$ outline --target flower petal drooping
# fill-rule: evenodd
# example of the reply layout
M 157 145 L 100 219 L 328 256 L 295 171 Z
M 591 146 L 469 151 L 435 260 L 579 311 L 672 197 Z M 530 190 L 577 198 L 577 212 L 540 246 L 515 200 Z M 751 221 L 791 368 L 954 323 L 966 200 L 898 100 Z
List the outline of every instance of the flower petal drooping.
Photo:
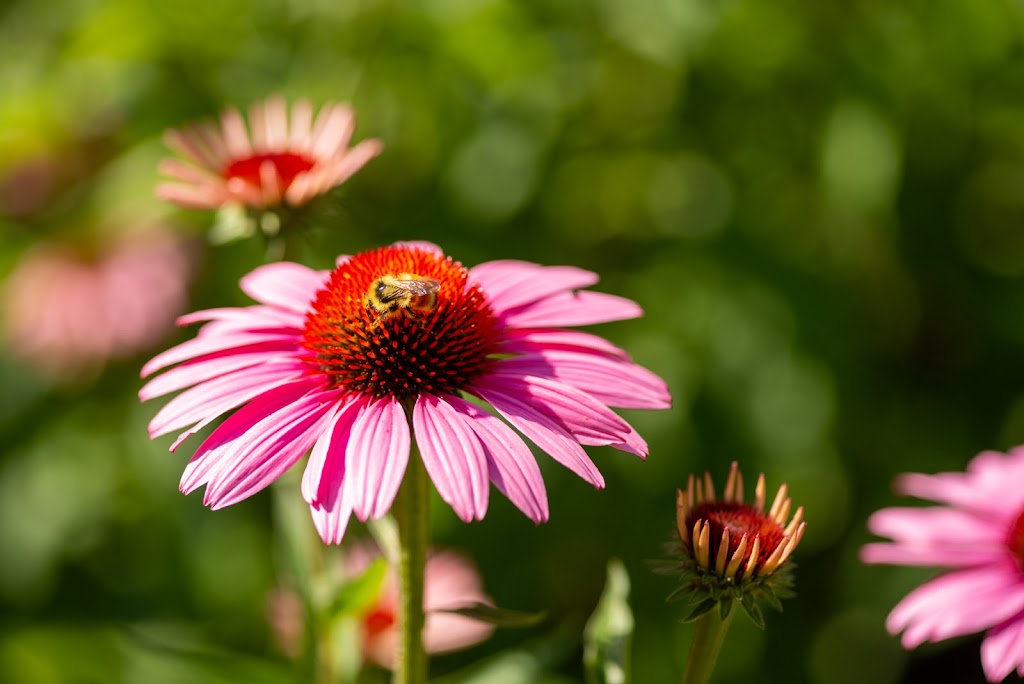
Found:
M 248 127 L 237 109 L 226 109 L 219 125 L 204 123 L 179 130 L 171 129 L 165 135 L 166 144 L 184 159 L 164 159 L 159 170 L 173 181 L 158 185 L 157 194 L 160 198 L 188 208 L 217 209 L 230 204 L 259 209 L 283 205 L 295 207 L 303 204 L 341 184 L 381 151 L 381 142 L 371 139 L 349 147 L 355 124 L 354 112 L 347 104 L 325 104 L 314 122 L 312 105 L 306 100 L 298 100 L 289 111 L 283 96 L 275 96 L 252 107 Z
M 429 243 L 407 242 L 339 259 L 329 274 L 286 262 L 263 266 L 242 279 L 243 290 L 260 303 L 251 307 L 214 309 L 183 317 L 183 323 L 206 321 L 196 338 L 158 355 L 143 368 L 144 376 L 163 370 L 139 392 L 144 400 L 182 389 L 157 415 L 149 426 L 152 435 L 181 431 L 174 447 L 227 412 L 228 417 L 199 448 L 182 477 L 183 492 L 207 485 L 205 503 L 215 508 L 235 503 L 265 486 L 309 451 L 301 490 L 324 542 L 340 543 L 352 513 L 361 520 L 378 519 L 389 510 L 403 478 L 415 439 L 426 469 L 444 501 L 465 521 L 482 519 L 488 510 L 490 482 L 536 523 L 547 521 L 549 510 L 543 478 L 524 437 L 597 488 L 605 482 L 583 446 L 608 445 L 643 458 L 647 455 L 646 441 L 608 406 L 632 404 L 607 400 L 628 395 L 645 408 L 666 408 L 670 401 L 664 382 L 599 337 L 552 327 L 521 329 L 510 321 L 578 297 L 582 320 L 609 320 L 637 314 L 636 304 L 599 311 L 597 294 L 573 290 L 596 282 L 596 275 L 568 267 L 547 268 L 519 262 L 494 262 L 469 271 Z M 232 145 L 244 148 L 244 137 L 234 136 Z
M 871 543 L 862 548 L 861 557 L 864 562 L 919 566 L 941 566 L 951 570 L 921 585 L 902 600 L 889 615 L 886 626 L 892 634 L 902 633 L 902 643 L 908 650 L 929 641 L 933 642 L 987 630 L 981 649 L 981 661 L 988 681 L 999 682 L 1015 671 L 1024 676 L 1024 487 L 1024 448 L 1018 447 L 1005 454 L 989 451 L 975 456 L 964 473 L 908 474 L 897 479 L 897 491 L 944 504 L 929 508 L 888 508 L 875 512 L 867 523 L 871 531 L 892 541 Z

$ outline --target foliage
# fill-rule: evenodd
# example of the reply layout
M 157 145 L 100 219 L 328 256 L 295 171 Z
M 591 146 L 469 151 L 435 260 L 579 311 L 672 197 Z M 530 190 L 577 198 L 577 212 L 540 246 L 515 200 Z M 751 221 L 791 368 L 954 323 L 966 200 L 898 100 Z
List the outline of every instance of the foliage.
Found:
M 552 521 L 536 528 L 497 496 L 485 522 L 464 526 L 442 505 L 431 516 L 436 543 L 471 551 L 498 605 L 544 607 L 550 620 L 525 630 L 509 630 L 471 651 L 434 660 L 438 676 L 519 662 L 528 681 L 583 679 L 577 650 L 582 626 L 602 590 L 605 558 L 623 557 L 632 577 L 634 681 L 672 681 L 682 672 L 685 633 L 668 581 L 642 568 L 672 528 L 675 490 L 692 471 L 724 475 L 730 461 L 783 482 L 806 510 L 808 532 L 797 553 L 799 595 L 761 631 L 734 624 L 717 672 L 720 682 L 927 681 L 953 677 L 981 681 L 976 646 L 903 655 L 895 639 L 881 638 L 885 613 L 926 573 L 862 567 L 856 558 L 868 512 L 893 502 L 888 483 L 896 472 L 958 470 L 978 451 L 1024 443 L 1021 348 L 1024 343 L 1024 59 L 1021 5 L 1002 2 L 795 2 L 425 0 L 411 3 L 315 0 L 9 1 L 0 11 L 0 279 L 40 245 L 60 243 L 90 254 L 125 227 L 161 221 L 194 238 L 196 265 L 190 309 L 242 304 L 236 281 L 265 257 L 256 239 L 209 245 L 207 213 L 177 211 L 153 198 L 163 130 L 274 94 L 353 102 L 360 120 L 356 138 L 379 137 L 386 150 L 338 192 L 304 238 L 303 258 L 322 269 L 340 255 L 402 239 L 430 239 L 469 265 L 499 257 L 578 266 L 601 273 L 600 289 L 640 301 L 646 317 L 601 330 L 670 383 L 674 409 L 627 416 L 652 447 L 645 464 L 604 447 L 591 450 L 609 485 L 600 493 L 545 463 Z M 80 374 L 49 378 L 5 347 L 0 362 L 0 681 L 290 681 L 291 669 L 271 647 L 264 606 L 286 562 L 274 536 L 270 493 L 214 513 L 176 492 L 185 454 L 166 454 L 170 437 L 149 444 L 144 426 L 158 407 L 136 402 L 143 360 L 182 337 L 170 330 L 155 348 Z M 123 638 L 153 626 L 161 639 Z

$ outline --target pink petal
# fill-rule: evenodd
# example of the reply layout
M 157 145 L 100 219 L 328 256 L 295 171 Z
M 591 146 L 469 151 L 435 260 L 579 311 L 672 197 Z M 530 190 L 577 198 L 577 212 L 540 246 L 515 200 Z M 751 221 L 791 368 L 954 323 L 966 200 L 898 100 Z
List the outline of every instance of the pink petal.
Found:
M 988 515 L 1006 516 L 1006 512 L 1024 504 L 1024 493 L 1017 484 L 1024 478 L 1024 452 L 1015 450 L 1008 454 L 991 451 L 982 452 L 971 461 L 965 473 L 951 472 L 928 475 L 911 473 L 897 479 L 896 488 L 903 493 L 920 498 L 930 499 L 973 510 Z
M 546 522 L 550 516 L 545 487 L 540 470 L 530 449 L 521 438 L 498 418 L 469 402 L 454 396 L 448 396 L 444 399 L 457 411 L 462 414 L 481 442 L 486 454 L 490 478 L 500 492 L 510 499 L 515 506 L 536 523 Z
M 212 419 L 269 390 L 300 377 L 303 369 L 296 361 L 261 365 L 254 368 L 245 368 L 200 384 L 181 393 L 162 408 L 149 424 L 149 435 L 153 438 L 207 419 Z
M 211 169 L 218 169 L 222 163 L 222 158 L 207 147 L 199 136 L 189 131 L 181 131 L 174 129 L 168 129 L 164 135 L 164 142 L 169 148 L 198 165 Z
M 981 650 L 981 657 L 984 671 L 988 680 L 993 683 L 1001 681 L 1016 669 L 1024 668 L 1024 616 L 1018 615 L 988 633 L 982 643 Z
M 225 464 L 210 480 L 203 500 L 215 510 L 238 502 L 263 489 L 287 470 L 311 448 L 322 431 L 332 405 L 323 392 L 315 392 L 301 398 L 272 415 L 236 440 L 223 456 Z
M 457 412 L 441 398 L 427 394 L 422 394 L 417 398 L 413 414 L 413 425 L 417 443 L 425 467 L 441 497 L 464 522 L 483 519 L 487 509 L 489 492 L 488 471 L 484 451 L 474 431 L 467 426 Z
M 204 185 L 209 184 L 219 184 L 221 180 L 220 176 L 207 169 L 183 162 L 177 159 L 162 159 L 158 165 L 158 172 L 162 175 L 190 184 Z
M 311 504 L 311 515 L 318 533 L 325 544 L 341 544 L 352 513 L 351 497 L 342 495 L 338 497 L 332 504 Z
M 249 431 L 273 419 L 274 414 L 297 401 L 317 386 L 306 379 L 280 386 L 260 395 L 229 416 L 225 420 L 199 447 L 186 467 L 180 482 L 180 490 L 187 494 L 206 483 L 229 464 L 223 459 L 223 455 L 231 449 L 234 443 Z
M 894 541 L 921 546 L 954 546 L 960 549 L 1003 549 L 1003 539 L 1006 527 L 989 519 L 984 519 L 970 512 L 942 507 L 919 508 L 905 507 L 895 507 L 879 510 L 869 518 L 867 526 L 874 534 L 890 538 Z
M 589 325 L 635 318 L 642 315 L 642 309 L 631 300 L 608 294 L 583 290 L 556 294 L 539 301 L 510 310 L 502 311 L 501 319 L 510 327 L 528 328 L 533 327 L 559 327 Z
M 565 266 L 548 267 L 521 261 L 502 260 L 483 263 L 470 269 L 470 278 L 484 290 L 494 311 L 500 313 L 567 291 L 591 286 L 598 282 L 598 274 L 573 267 Z
M 216 320 L 225 321 L 236 321 L 250 328 L 257 329 L 290 327 L 300 331 L 305 323 L 305 315 L 269 306 L 250 306 L 245 308 L 229 307 L 197 311 L 180 317 L 176 320 L 179 326 L 184 326 L 199 322 Z
M 990 549 L 968 549 L 951 546 L 931 546 L 911 544 L 872 543 L 861 547 L 860 556 L 862 562 L 872 564 L 949 567 L 953 568 L 974 566 L 988 564 L 998 559 L 1005 551 Z
M 287 351 L 295 348 L 297 340 L 294 334 L 268 333 L 245 333 L 226 335 L 201 336 L 184 342 L 157 355 L 142 367 L 140 375 L 144 378 L 156 371 L 177 363 L 214 353 L 227 352 L 234 354 L 245 354 L 257 352 Z
M 902 641 L 905 648 L 913 648 L 926 641 L 934 642 L 975 632 L 998 624 L 1024 609 L 1024 585 L 1013 560 L 1007 557 L 1000 563 L 979 568 L 959 570 L 943 575 L 917 588 L 901 601 L 890 614 L 886 623 L 887 629 L 894 634 L 904 630 Z
M 454 553 L 441 551 L 430 556 L 426 564 L 424 595 L 424 607 L 426 618 L 423 633 L 424 648 L 430 653 L 442 653 L 467 647 L 488 638 L 494 632 L 494 626 L 455 614 L 436 611 L 462 607 L 474 603 L 492 604 L 491 599 L 485 594 L 478 575 L 469 561 Z
M 325 427 L 324 432 L 314 445 L 302 479 L 301 490 L 306 501 L 311 504 L 324 504 L 330 506 L 340 497 L 345 471 L 345 455 L 353 424 L 360 411 L 364 410 L 368 401 L 364 395 L 349 396 L 331 418 Z
M 329 106 L 325 106 L 318 117 L 312 135 L 312 146 L 314 154 L 321 159 L 327 159 L 333 156 L 346 147 L 354 131 L 355 123 L 353 111 L 348 105 L 336 104 Z
M 505 331 L 504 349 L 512 353 L 530 353 L 554 350 L 574 351 L 580 353 L 602 353 L 626 361 L 630 360 L 625 351 L 602 338 L 593 334 L 576 331 L 556 329 L 520 329 L 516 328 Z
M 220 128 L 212 122 L 203 122 L 192 126 L 192 133 L 199 144 L 204 144 L 214 156 L 208 166 L 213 170 L 219 170 L 234 156 L 228 149 L 222 136 Z
M 382 152 L 383 146 L 379 140 L 369 139 L 361 142 L 345 153 L 342 157 L 334 159 L 323 167 L 324 176 L 322 181 L 323 191 L 338 186 L 352 176 L 370 161 Z
M 225 375 L 244 368 L 255 366 L 281 358 L 276 355 L 259 352 L 248 354 L 235 354 L 233 350 L 209 355 L 182 364 L 165 372 L 151 380 L 139 390 L 138 396 L 142 402 L 160 396 Z
M 378 519 L 388 512 L 404 476 L 410 454 L 410 436 L 408 422 L 402 405 L 391 396 L 370 402 L 355 420 L 346 451 L 346 463 L 347 477 L 352 478 L 353 511 L 360 520 Z
M 664 409 L 670 406 L 671 399 L 664 381 L 652 372 L 638 365 L 596 354 L 553 350 L 500 360 L 501 371 L 509 374 L 532 375 L 554 378 L 588 394 L 608 406 L 622 408 Z
M 508 395 L 519 397 L 563 427 L 581 444 L 592 445 L 610 445 L 642 457 L 647 456 L 647 446 L 629 424 L 593 397 L 566 384 L 543 377 L 494 372 L 479 384 L 496 389 Z
M 303 265 L 289 262 L 277 262 L 256 268 L 241 279 L 240 286 L 243 291 L 255 300 L 262 303 L 280 307 L 304 315 L 317 292 L 323 287 L 329 274 L 311 269 Z
M 305 501 L 312 505 L 318 501 L 318 491 L 325 464 L 328 459 L 332 440 L 339 413 L 342 408 L 340 404 L 329 409 L 325 419 L 324 429 L 317 438 L 310 451 L 300 484 L 300 490 Z M 341 471 L 342 480 L 344 469 L 344 449 L 342 444 Z
M 285 98 L 280 95 L 273 95 L 266 102 L 264 122 L 265 130 L 264 138 L 267 149 L 274 151 L 286 150 L 289 131 L 288 122 L 288 107 Z
M 604 481 L 601 474 L 585 452 L 569 433 L 549 418 L 518 399 L 496 390 L 484 387 L 472 387 L 471 391 L 489 403 L 514 426 L 558 462 L 568 468 L 596 488 L 600 489 L 604 487 Z
M 367 399 L 360 395 L 351 399 L 329 417 L 320 436 L 312 449 L 302 480 L 301 488 L 304 497 L 310 505 L 312 520 L 325 544 L 341 544 L 352 512 L 352 497 L 344 479 L 346 447 L 355 418 L 367 403 Z
M 238 110 L 234 108 L 230 108 L 223 113 L 221 119 L 222 137 L 226 147 L 232 157 L 237 158 L 248 157 L 253 153 L 249 135 L 243 118 Z
M 179 183 L 160 183 L 154 192 L 158 198 L 187 208 L 198 209 L 214 209 L 229 201 L 232 196 L 221 186 L 198 186 Z
M 308 99 L 303 98 L 296 101 L 292 107 L 288 146 L 297 150 L 307 151 L 310 142 L 309 138 L 311 130 L 313 117 L 313 107 Z

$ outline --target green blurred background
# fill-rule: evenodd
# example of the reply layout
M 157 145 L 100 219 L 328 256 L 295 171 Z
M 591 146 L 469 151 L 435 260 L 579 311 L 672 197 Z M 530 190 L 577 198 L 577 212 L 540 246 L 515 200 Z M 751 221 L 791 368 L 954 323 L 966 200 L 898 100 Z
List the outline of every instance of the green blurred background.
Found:
M 646 464 L 608 448 L 591 450 L 609 485 L 599 493 L 542 456 L 552 521 L 536 528 L 497 494 L 485 521 L 463 526 L 443 504 L 434 508 L 434 539 L 472 554 L 499 606 L 549 612 L 545 624 L 507 632 L 470 651 L 433 660 L 436 675 L 497 663 L 486 682 L 576 682 L 582 678 L 580 632 L 600 593 L 608 558 L 621 557 L 631 575 L 637 624 L 632 669 L 637 684 L 679 680 L 688 642 L 682 606 L 664 603 L 672 583 L 648 569 L 673 531 L 675 487 L 705 468 L 722 479 L 735 458 L 751 480 L 760 470 L 806 508 L 807 534 L 796 554 L 798 595 L 759 632 L 744 616 L 736 620 L 716 675 L 719 682 L 981 682 L 977 637 L 905 653 L 882 626 L 886 612 L 930 571 L 862 566 L 856 558 L 870 511 L 899 502 L 889 487 L 896 472 L 958 470 L 978 451 L 1024 443 L 1024 280 L 1024 4 L 1007 1 L 798 2 L 794 0 L 424 0 L 409 3 L 329 0 L 12 0 L 0 6 L 0 277 L 37 243 L 87 243 L 108 215 L 128 213 L 173 222 L 198 245 L 190 309 L 246 304 L 236 281 L 264 258 L 255 241 L 212 247 L 201 240 L 212 215 L 164 207 L 153 195 L 163 129 L 275 94 L 354 102 L 360 120 L 356 138 L 381 137 L 386 151 L 340 190 L 336 207 L 307 234 L 305 261 L 325 268 L 335 256 L 402 239 L 430 239 L 468 265 L 499 257 L 580 266 L 601 273 L 600 289 L 640 301 L 645 318 L 595 328 L 667 380 L 675 398 L 671 412 L 626 412 L 652 448 Z M 194 333 L 170 331 L 158 347 L 85 375 L 51 379 L 6 352 L 0 366 L 0 682 L 302 682 L 302 677 L 274 650 L 264 614 L 280 563 L 268 491 L 216 514 L 176 489 L 189 450 L 167 455 L 170 436 L 150 444 L 144 427 L 161 403 L 138 405 L 138 368 L 154 352 Z

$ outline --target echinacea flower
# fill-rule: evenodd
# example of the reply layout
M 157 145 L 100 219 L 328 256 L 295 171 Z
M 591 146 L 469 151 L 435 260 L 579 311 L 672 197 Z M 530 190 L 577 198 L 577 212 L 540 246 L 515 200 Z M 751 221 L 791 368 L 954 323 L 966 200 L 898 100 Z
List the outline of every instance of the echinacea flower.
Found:
M 927 508 L 888 508 L 877 511 L 869 518 L 868 527 L 874 533 L 892 540 L 864 545 L 861 555 L 863 562 L 913 566 L 937 566 L 951 569 L 910 592 L 890 613 L 885 625 L 891 634 L 903 633 L 902 644 L 907 649 L 987 629 L 981 648 L 981 661 L 987 679 L 998 683 L 1015 670 L 1024 677 L 1024 485 L 1024 448 L 1018 447 L 1006 454 L 990 451 L 981 453 L 970 462 L 965 473 L 949 472 L 931 475 L 913 473 L 900 476 L 896 482 L 897 492 L 943 504 Z
M 174 319 L 186 309 L 191 260 L 185 242 L 168 229 L 155 227 L 124 235 L 89 256 L 67 247 L 49 243 L 40 243 L 24 255 L 3 285 L 4 330 L 13 353 L 53 379 L 68 379 L 80 373 L 96 370 L 107 361 L 149 349 L 174 329 Z
M 662 567 L 681 575 L 680 586 L 670 598 L 685 598 L 696 605 L 688 618 L 694 619 L 717 607 L 727 614 L 734 600 L 740 603 L 758 625 L 764 626 L 760 602 L 781 609 L 778 599 L 789 595 L 792 581 L 787 560 L 802 538 L 805 528 L 802 506 L 793 511 L 785 483 L 780 487 L 769 509 L 765 511 L 766 485 L 763 473 L 758 478 L 752 503 L 744 503 L 743 481 L 737 463 L 733 462 L 721 498 L 716 497 L 711 475 L 706 472 L 702 480 L 690 474 L 686 491 L 677 490 L 676 522 L 680 545 L 677 549 L 680 559 Z
M 139 393 L 143 400 L 183 389 L 150 423 L 151 437 L 185 429 L 171 448 L 227 412 L 234 412 L 201 444 L 185 470 L 180 486 L 186 494 L 206 484 L 204 502 L 216 510 L 237 502 L 264 488 L 311 450 L 300 486 L 321 536 L 326 543 L 340 543 L 352 512 L 361 520 L 381 518 L 389 510 L 405 472 L 414 437 L 425 468 L 441 496 L 464 522 L 485 517 L 491 482 L 534 522 L 543 522 L 550 513 L 539 467 L 519 432 L 594 487 L 604 487 L 604 479 L 581 445 L 607 445 L 645 458 L 648 446 L 638 433 L 608 407 L 659 409 L 669 405 L 665 382 L 629 359 L 623 350 L 592 334 L 563 328 L 638 317 L 642 310 L 631 300 L 582 289 L 597 283 L 597 274 L 571 267 L 546 267 L 519 261 L 493 261 L 467 269 L 428 243 L 401 243 L 338 259 L 335 270 L 323 273 L 287 261 L 263 266 L 243 278 L 241 288 L 260 304 L 198 312 L 179 319 L 182 324 L 208 320 L 195 338 L 157 356 L 143 368 L 143 377 L 180 363 L 148 383 Z M 430 306 L 403 307 L 386 316 L 367 306 L 367 294 L 376 295 L 381 277 L 432 284 L 434 300 Z
M 484 591 L 480 577 L 473 563 L 462 555 L 447 550 L 430 553 L 425 564 L 423 606 L 426 615 L 423 631 L 424 650 L 429 654 L 446 653 L 466 648 L 490 638 L 495 626 L 450 611 L 479 604 L 491 605 L 492 601 Z M 396 660 L 399 637 L 398 631 L 399 587 L 395 570 L 389 566 L 377 598 L 360 617 L 361 630 L 361 649 L 364 659 L 392 670 Z M 373 546 L 361 543 L 345 549 L 344 562 L 347 576 L 356 577 L 363 573 L 380 554 Z
M 206 122 L 180 130 L 170 129 L 165 135 L 166 144 L 187 160 L 165 159 L 160 163 L 160 172 L 177 182 L 159 184 L 156 192 L 160 198 L 188 208 L 215 209 L 231 204 L 260 209 L 281 205 L 298 206 L 340 185 L 380 152 L 382 144 L 373 138 L 349 148 L 356 121 L 352 109 L 346 104 L 325 104 L 314 122 L 314 108 L 307 100 L 299 99 L 289 111 L 284 97 L 276 96 L 251 107 L 248 128 L 239 110 L 230 107 L 222 114 L 219 126 Z

